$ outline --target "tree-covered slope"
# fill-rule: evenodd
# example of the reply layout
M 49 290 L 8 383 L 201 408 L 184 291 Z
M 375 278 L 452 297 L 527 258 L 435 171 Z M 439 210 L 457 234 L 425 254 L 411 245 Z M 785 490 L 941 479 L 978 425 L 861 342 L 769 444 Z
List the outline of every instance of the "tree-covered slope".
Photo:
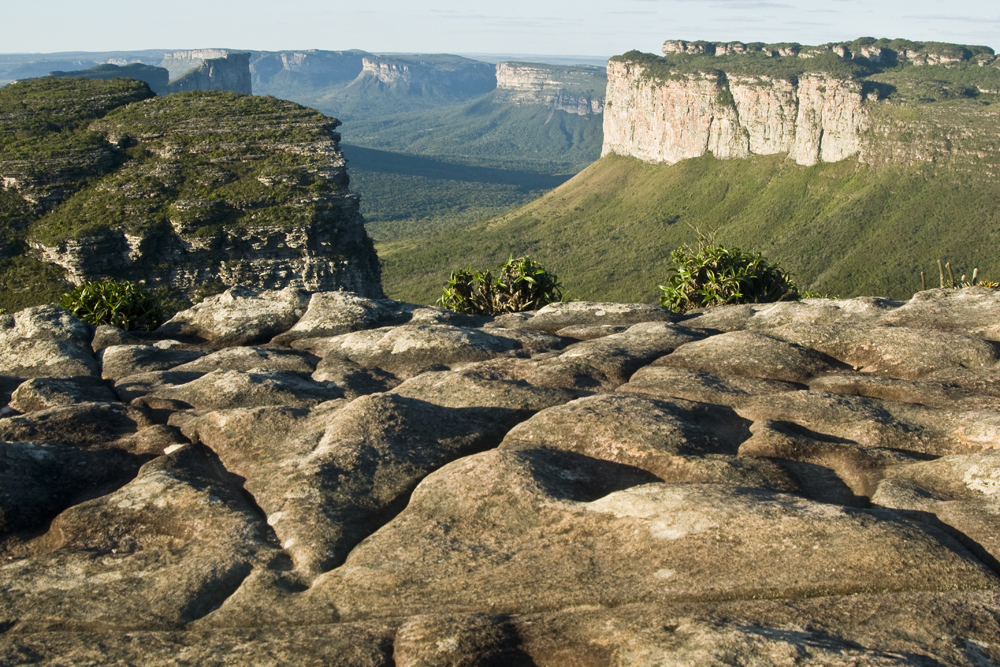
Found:
M 512 255 L 529 254 L 558 275 L 572 298 L 653 302 L 671 267 L 669 252 L 680 244 L 697 244 L 699 233 L 713 235 L 717 242 L 756 249 L 795 273 L 804 288 L 844 296 L 875 294 L 904 298 L 920 288 L 920 271 L 926 271 L 931 285 L 936 281 L 936 259 L 950 260 L 959 273 L 970 273 L 976 265 L 985 279 L 1000 279 L 1000 259 L 995 250 L 1000 234 L 1000 184 L 994 174 L 952 170 L 947 164 L 920 164 L 910 167 L 871 167 L 852 160 L 802 167 L 781 156 L 757 156 L 744 160 L 718 160 L 709 155 L 670 165 L 649 165 L 637 159 L 611 155 L 600 160 L 562 186 L 509 215 L 453 230 L 378 243 L 386 292 L 394 297 L 429 303 L 437 297 L 451 270 L 465 265 L 490 266 Z

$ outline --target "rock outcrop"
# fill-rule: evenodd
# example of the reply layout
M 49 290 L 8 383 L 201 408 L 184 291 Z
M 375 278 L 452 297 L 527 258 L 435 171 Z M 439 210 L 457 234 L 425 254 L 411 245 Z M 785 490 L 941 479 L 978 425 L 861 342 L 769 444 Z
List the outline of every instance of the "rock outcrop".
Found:
M 352 665 L 942 664 L 975 666 L 1000 662 L 1000 543 L 997 538 L 1000 481 L 1000 354 L 994 323 L 1000 292 L 983 288 L 924 291 L 907 303 L 867 298 L 723 307 L 682 316 L 640 304 L 569 303 L 497 318 L 474 317 L 346 293 L 260 292 L 241 288 L 207 301 L 149 335 L 96 330 L 49 306 L 0 317 L 4 347 L 18 352 L 0 358 L 0 384 L 12 397 L 0 418 L 0 662 L 78 664 L 230 664 L 327 662 Z
M 786 154 L 801 166 L 853 158 L 875 165 L 941 161 L 973 162 L 992 155 L 995 136 L 992 112 L 980 106 L 912 108 L 942 99 L 973 99 L 982 94 L 992 94 L 994 77 L 980 73 L 997 62 L 992 48 L 865 38 L 849 43 L 811 47 L 793 43 L 777 44 L 668 40 L 663 47 L 664 58 L 633 52 L 610 59 L 608 67 L 608 90 L 602 154 L 630 155 L 651 163 L 671 163 L 709 153 L 720 159 L 746 158 L 751 155 Z M 964 69 L 965 77 L 940 79 L 914 68 L 934 64 Z
M 602 114 L 604 109 L 607 78 L 604 71 L 593 67 L 562 67 L 529 63 L 501 62 L 496 65 L 497 90 L 493 98 L 496 103 L 523 105 L 539 105 L 583 116 Z
M 608 66 L 608 107 L 605 113 L 603 154 L 630 155 L 651 163 L 673 163 L 710 152 L 720 159 L 745 158 L 752 154 L 764 155 L 786 153 L 799 164 L 810 165 L 823 161 L 837 161 L 860 153 L 868 116 L 861 84 L 820 73 L 803 75 L 794 82 L 761 76 L 729 76 L 719 73 L 692 73 L 665 80 L 655 78 L 642 63 L 613 59 Z
M 168 91 L 173 93 L 196 90 L 214 90 L 234 92 L 247 95 L 252 94 L 252 87 L 249 52 L 231 52 L 211 50 L 177 52 L 166 55 L 161 65 L 170 71 L 172 79 L 168 86 Z
M 359 75 L 359 79 L 370 78 L 385 86 L 424 86 L 436 91 L 438 95 L 445 93 L 458 94 L 467 97 L 473 97 L 487 93 L 496 87 L 496 78 L 493 65 L 455 56 L 424 56 L 418 55 L 396 56 L 383 56 L 367 55 L 362 58 L 362 71 Z
M 58 266 L 68 284 L 113 278 L 164 286 L 195 296 L 237 284 L 273 290 L 292 286 L 312 291 L 345 289 L 370 297 L 382 297 L 379 262 L 359 211 L 359 197 L 351 191 L 336 129 L 340 121 L 290 102 L 217 91 L 195 91 L 154 98 L 146 85 L 123 80 L 72 82 L 60 78 L 23 82 L 1 90 L 0 102 L 20 108 L 11 98 L 33 91 L 40 106 L 8 118 L 12 125 L 32 126 L 41 115 L 49 118 L 50 133 L 32 138 L 42 149 L 55 141 L 70 145 L 40 167 L 36 160 L 11 159 L 0 150 L 0 173 L 7 185 L 5 195 L 26 209 L 15 221 L 5 242 L 24 241 L 8 253 L 30 255 L 50 271 Z M 85 140 L 65 139 L 82 124 Z M 64 132 L 54 121 L 64 115 Z

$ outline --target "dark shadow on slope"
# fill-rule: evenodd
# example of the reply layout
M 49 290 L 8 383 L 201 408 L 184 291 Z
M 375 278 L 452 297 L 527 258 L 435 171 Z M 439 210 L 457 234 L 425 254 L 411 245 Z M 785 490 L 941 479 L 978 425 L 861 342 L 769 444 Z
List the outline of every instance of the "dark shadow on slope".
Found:
M 415 176 L 474 183 L 481 183 L 497 185 L 512 185 L 522 192 L 529 193 L 533 191 L 553 189 L 570 179 L 573 175 L 554 175 L 528 171 L 522 171 L 464 165 L 431 158 L 380 150 L 345 144 L 340 144 L 349 163 L 349 170 L 354 169 L 380 173 Z

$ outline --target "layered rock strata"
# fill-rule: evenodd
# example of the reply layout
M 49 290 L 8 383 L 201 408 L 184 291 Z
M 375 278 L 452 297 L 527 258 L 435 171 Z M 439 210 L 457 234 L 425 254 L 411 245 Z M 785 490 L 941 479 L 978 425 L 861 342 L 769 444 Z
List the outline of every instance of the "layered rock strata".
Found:
M 819 73 L 805 74 L 794 82 L 762 76 L 727 76 L 719 72 L 685 74 L 666 80 L 654 78 L 642 63 L 611 60 L 608 65 L 608 107 L 604 116 L 604 143 L 601 154 L 629 155 L 653 163 L 673 163 L 710 152 L 719 159 L 745 158 L 752 154 L 764 155 L 786 153 L 799 164 L 812 165 L 821 161 L 834 162 L 858 154 L 862 148 L 862 135 L 868 124 L 861 83 Z
M 378 260 L 359 210 L 359 197 L 348 189 L 349 181 L 336 127 L 339 121 L 289 102 L 218 92 L 194 92 L 147 100 L 146 105 L 123 106 L 90 125 L 90 130 L 104 138 L 102 149 L 118 168 L 30 227 L 30 241 L 42 260 L 62 267 L 70 284 L 113 278 L 166 286 L 192 293 L 208 284 L 278 289 L 290 286 L 310 290 L 346 289 L 375 298 L 382 295 Z M 130 159 L 121 159 L 131 149 Z
M 1000 402 L 997 291 L 975 288 L 920 292 L 907 304 L 876 298 L 733 306 L 679 316 L 651 306 L 576 302 L 496 318 L 474 317 L 346 293 L 234 290 L 206 301 L 149 335 L 85 326 L 53 306 L 0 315 L 0 386 L 12 398 L 0 418 L 0 662 L 176 664 L 178 658 L 203 665 L 326 662 L 345 665 L 990 664 L 1000 661 L 1000 542 L 996 541 L 1000 476 Z
M 493 97 L 496 103 L 510 103 L 518 105 L 542 105 L 553 109 L 584 116 L 602 114 L 604 109 L 607 80 L 605 73 L 596 68 L 577 68 L 549 66 L 525 63 L 501 62 L 496 65 L 497 90 Z
M 249 52 L 224 52 L 220 55 L 209 57 L 201 57 L 215 52 L 186 52 L 174 61 L 165 60 L 167 70 L 173 67 L 171 74 L 181 68 L 178 61 L 195 66 L 169 82 L 168 91 L 172 93 L 196 90 L 216 90 L 233 92 L 247 95 L 252 94 L 252 85 Z

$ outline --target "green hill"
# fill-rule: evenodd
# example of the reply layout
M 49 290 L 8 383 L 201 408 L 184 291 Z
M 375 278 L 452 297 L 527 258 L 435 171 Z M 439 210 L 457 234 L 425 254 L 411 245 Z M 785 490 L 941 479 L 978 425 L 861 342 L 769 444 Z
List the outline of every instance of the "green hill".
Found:
M 611 155 L 603 158 L 552 192 L 506 216 L 479 222 L 459 231 L 449 230 L 400 239 L 376 239 L 386 291 L 391 297 L 429 303 L 436 299 L 451 270 L 462 266 L 489 267 L 512 255 L 529 254 L 559 276 L 570 298 L 654 302 L 671 266 L 669 252 L 680 244 L 697 244 L 699 231 L 722 243 L 756 249 L 793 272 L 806 289 L 845 296 L 876 294 L 905 299 L 920 288 L 920 271 L 927 271 L 929 285 L 936 281 L 936 259 L 950 260 L 958 272 L 970 274 L 977 265 L 984 279 L 1000 279 L 1000 262 L 995 251 L 1000 233 L 1000 185 L 993 174 L 954 170 L 947 165 L 921 164 L 910 167 L 871 167 L 852 160 L 802 167 L 782 156 L 754 157 L 744 160 L 718 160 L 709 155 L 670 165 L 650 165 L 635 159 Z

